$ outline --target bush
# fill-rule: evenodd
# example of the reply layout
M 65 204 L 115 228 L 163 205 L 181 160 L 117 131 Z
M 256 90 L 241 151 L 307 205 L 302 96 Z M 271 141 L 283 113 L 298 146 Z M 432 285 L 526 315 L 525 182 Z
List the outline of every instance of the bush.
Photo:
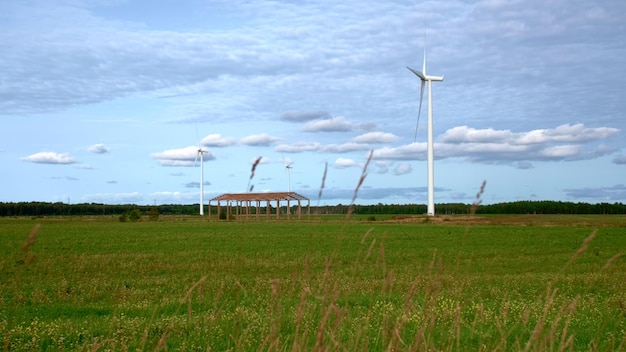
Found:
M 157 221 L 159 217 L 159 212 L 157 208 L 158 207 L 151 207 L 150 210 L 149 215 L 149 219 L 152 221 Z
M 138 208 L 134 208 L 129 214 L 128 217 L 130 221 L 135 222 L 140 221 L 142 216 L 141 212 Z

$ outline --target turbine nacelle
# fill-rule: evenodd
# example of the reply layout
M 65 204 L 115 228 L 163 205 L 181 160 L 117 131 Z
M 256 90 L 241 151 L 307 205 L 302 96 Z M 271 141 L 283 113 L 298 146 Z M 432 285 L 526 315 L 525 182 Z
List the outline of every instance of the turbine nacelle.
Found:
M 423 81 L 442 81 L 444 80 L 444 76 L 434 76 L 426 75 L 423 73 L 419 71 L 413 69 L 407 66 L 407 70 L 408 69 L 417 76 Z
M 198 157 L 199 156 L 202 163 L 204 162 L 203 159 L 203 155 L 204 153 L 208 153 L 208 150 L 205 150 L 201 148 L 199 148 L 196 153 L 196 156 L 194 162 L 194 168 L 197 165 Z
M 427 75 L 425 76 L 427 81 L 442 81 L 444 80 L 444 76 L 433 76 Z

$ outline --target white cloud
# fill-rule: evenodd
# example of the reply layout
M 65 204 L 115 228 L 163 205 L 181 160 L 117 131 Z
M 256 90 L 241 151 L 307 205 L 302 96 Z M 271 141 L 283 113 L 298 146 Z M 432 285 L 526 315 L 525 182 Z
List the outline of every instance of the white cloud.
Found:
M 198 153 L 198 148 L 194 146 L 190 146 L 184 148 L 167 150 L 159 153 L 153 153 L 151 156 L 159 161 L 160 164 L 164 166 L 182 166 L 189 167 L 198 164 L 200 160 Z M 214 160 L 215 158 L 211 152 L 205 151 L 203 157 L 203 161 Z
M 392 161 L 388 160 L 376 160 L 373 162 L 376 167 L 376 173 L 380 174 L 384 174 L 389 172 L 389 168 L 393 163 Z
M 352 130 L 352 124 L 347 121 L 344 117 L 341 116 L 333 118 L 313 121 L 307 123 L 302 129 L 303 132 L 344 132 Z
M 371 150 L 372 148 L 369 144 L 361 143 L 357 143 L 353 141 L 341 144 L 331 144 L 323 145 L 317 142 L 298 142 L 291 145 L 287 144 L 279 144 L 274 150 L 278 152 L 289 153 L 312 152 L 335 153 L 340 153 L 340 154 L 353 152 Z
M 531 162 L 525 161 L 520 161 L 515 163 L 514 162 L 514 166 L 519 169 L 525 170 L 534 168 L 534 166 Z
M 478 129 L 471 128 L 467 126 L 460 126 L 449 129 L 441 137 L 441 142 L 452 143 L 476 143 L 487 142 L 491 143 L 500 142 L 504 142 L 523 145 L 530 144 L 537 144 L 553 142 L 583 142 L 611 137 L 619 133 L 619 129 L 607 127 L 591 128 L 584 127 L 584 124 L 579 123 L 574 125 L 568 124 L 561 125 L 551 129 L 539 129 L 526 132 L 514 133 L 510 130 Z
M 225 147 L 233 145 L 236 143 L 235 139 L 231 137 L 222 137 L 221 134 L 209 134 L 200 141 L 201 146 L 212 147 Z
M 369 132 L 356 137 L 351 140 L 355 143 L 372 144 L 376 144 L 389 143 L 395 142 L 399 137 L 391 133 L 377 132 Z
M 88 147 L 88 151 L 92 153 L 101 154 L 108 153 L 109 151 L 109 149 L 103 144 L 95 144 Z
M 280 117 L 281 120 L 292 122 L 301 122 L 313 120 L 322 118 L 326 119 L 330 118 L 330 114 L 328 112 L 320 110 L 316 110 L 314 111 L 310 111 L 306 112 L 300 111 L 290 111 L 283 113 Z
M 245 145 L 254 146 L 268 146 L 278 141 L 279 138 L 271 136 L 266 133 L 261 133 L 263 134 L 252 135 L 241 138 L 240 142 Z
M 52 164 L 73 164 L 78 162 L 71 156 L 67 153 L 45 152 L 39 152 L 26 157 L 21 158 L 21 160 L 35 163 Z
M 595 147 L 590 143 L 613 136 L 620 131 L 615 128 L 604 127 L 596 128 L 587 128 L 582 124 L 565 124 L 552 129 L 541 129 L 524 132 L 514 133 L 509 130 L 483 129 L 476 129 L 465 126 L 453 127 L 442 134 L 439 142 L 434 143 L 435 159 L 456 158 L 462 158 L 468 161 L 487 163 L 504 163 L 514 165 L 519 168 L 531 168 L 530 161 L 567 161 L 597 158 L 617 151 L 617 149 L 603 144 Z M 426 156 L 426 143 L 414 143 L 396 147 L 383 147 L 375 150 L 374 158 L 378 160 L 424 160 Z M 529 163 L 518 163 L 523 161 Z
M 279 144 L 274 150 L 278 152 L 291 153 L 297 153 L 311 151 L 317 151 L 321 149 L 321 144 L 316 142 L 298 142 L 291 145 L 285 144 Z
M 414 202 L 418 200 L 426 201 L 426 187 L 378 187 L 374 188 L 368 187 L 362 187 L 359 191 L 357 199 L 364 199 L 382 201 L 390 200 L 393 202 L 400 200 L 407 202 Z M 342 189 L 330 188 L 324 190 L 322 198 L 327 200 L 331 199 L 342 200 L 350 199 L 354 194 L 354 188 L 344 188 Z M 448 189 L 436 187 L 436 191 L 441 192 L 449 191 Z
M 434 147 L 435 151 L 436 157 L 448 158 L 449 157 L 466 157 L 478 159 L 491 155 L 495 158 L 499 157 L 504 158 L 512 157 L 516 159 L 526 157 L 531 150 L 529 146 L 508 144 L 509 143 L 471 143 L 457 144 L 435 143 Z
M 111 204 L 140 204 L 143 200 L 143 196 L 138 192 L 130 192 L 128 193 L 103 193 L 87 194 L 82 197 L 82 202 L 89 202 Z
M 373 159 L 378 160 L 408 160 L 425 159 L 426 147 L 426 143 L 418 142 L 396 147 L 384 147 L 374 150 Z
M 369 150 L 370 148 L 368 145 L 359 143 L 349 142 L 342 144 L 330 144 L 322 147 L 322 151 L 330 153 L 346 153 L 356 151 Z
M 55 180 L 59 180 L 76 181 L 80 179 L 70 176 L 65 176 L 63 177 L 51 177 L 51 179 Z
M 334 165 L 336 168 L 340 168 L 359 167 L 359 164 L 353 160 L 352 159 L 344 158 L 339 158 L 335 161 Z
M 583 142 L 607 138 L 611 137 L 617 134 L 620 130 L 616 128 L 605 127 L 593 128 L 587 128 L 581 123 L 572 125 L 568 124 L 560 125 L 553 129 L 542 129 L 530 131 L 526 133 L 520 133 L 516 135 L 515 143 L 522 144 L 532 144 L 552 142 L 566 142 L 570 143 L 575 142 Z
M 185 186 L 187 188 L 200 188 L 200 182 L 188 182 L 190 183 L 186 183 Z M 204 184 L 204 186 L 210 186 L 211 184 L 210 182 L 206 181 L 202 184 Z
M 447 143 L 469 143 L 492 142 L 503 141 L 511 138 L 514 134 L 509 130 L 496 131 L 490 128 L 478 130 L 467 126 L 458 126 L 448 130 L 441 136 L 441 141 Z
M 317 151 L 327 153 L 347 153 L 357 151 L 369 150 L 372 148 L 367 144 L 363 143 L 351 142 L 340 144 L 331 144 L 323 145 L 317 142 L 298 142 L 291 145 L 285 144 L 281 144 L 276 147 L 274 151 L 288 153 L 313 152 Z
M 607 201 L 623 201 L 623 199 L 626 199 L 626 186 L 623 184 L 618 184 L 611 187 L 602 187 L 592 188 L 588 187 L 582 188 L 575 188 L 565 189 L 567 196 L 576 200 L 585 199 L 593 199 Z
M 548 158 L 561 159 L 575 156 L 579 154 L 580 150 L 580 146 L 576 145 L 562 145 L 560 146 L 556 146 L 544 148 L 544 149 L 538 153 Z
M 170 204 L 193 203 L 197 203 L 198 201 L 199 193 L 196 191 L 185 192 L 171 191 L 163 191 L 161 192 L 154 192 L 150 194 L 148 198 L 151 202 L 154 200 L 163 204 Z M 208 193 L 205 188 L 205 199 L 210 198 L 209 191 Z M 199 182 L 198 185 L 199 188 Z
M 408 174 L 412 172 L 412 168 L 410 164 L 406 163 L 401 163 L 395 167 L 394 172 L 395 175 L 401 175 Z
M 619 155 L 621 156 L 617 156 L 613 159 L 613 163 L 622 165 L 626 165 L 626 155 Z

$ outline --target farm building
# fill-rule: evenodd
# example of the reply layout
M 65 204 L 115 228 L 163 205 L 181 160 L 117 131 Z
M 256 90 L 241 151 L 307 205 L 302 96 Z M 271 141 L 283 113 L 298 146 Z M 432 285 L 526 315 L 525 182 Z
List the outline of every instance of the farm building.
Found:
M 225 214 L 227 219 L 244 217 L 247 219 L 253 216 L 258 220 L 264 213 L 267 220 L 273 215 L 278 220 L 283 210 L 285 216 L 289 219 L 291 216 L 291 208 L 297 201 L 297 209 L 295 214 L 300 220 L 302 213 L 303 201 L 306 201 L 307 213 L 310 217 L 310 200 L 307 198 L 295 192 L 269 192 L 267 193 L 245 193 L 223 194 L 210 200 L 208 205 L 209 219 L 211 215 L 211 206 L 216 202 L 218 218 L 221 214 Z

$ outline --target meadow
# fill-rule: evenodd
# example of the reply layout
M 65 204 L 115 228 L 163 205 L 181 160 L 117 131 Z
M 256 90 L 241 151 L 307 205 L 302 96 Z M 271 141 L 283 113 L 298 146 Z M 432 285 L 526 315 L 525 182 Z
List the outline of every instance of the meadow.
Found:
M 0 340 L 4 351 L 72 350 L 87 351 L 256 351 L 339 351 L 460 351 L 626 351 L 626 256 L 626 216 L 560 216 L 396 218 L 335 217 L 272 221 L 206 221 L 190 216 L 121 223 L 114 217 L 32 218 L 0 218 Z

